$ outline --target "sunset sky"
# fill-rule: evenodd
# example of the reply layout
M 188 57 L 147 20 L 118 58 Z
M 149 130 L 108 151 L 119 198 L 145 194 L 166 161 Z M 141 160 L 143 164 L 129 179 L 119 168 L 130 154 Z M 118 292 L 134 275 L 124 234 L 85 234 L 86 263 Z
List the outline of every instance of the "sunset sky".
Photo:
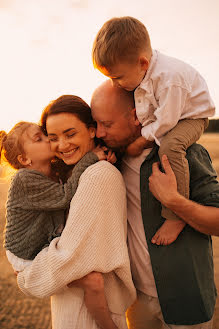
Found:
M 219 116 L 219 0 L 213 0 L 138 0 L 132 1 L 126 0 L 112 0 L 108 1 L 100 0 L 0 0 L 0 38 L 1 42 L 0 63 L 0 104 L 1 112 L 0 129 L 8 130 L 19 120 L 38 121 L 43 107 L 47 105 L 49 101 L 63 94 L 76 94 L 89 103 L 93 90 L 106 78 L 92 67 L 91 56 L 92 43 L 97 32 L 105 21 L 111 17 L 128 15 L 136 17 L 145 24 L 150 34 L 153 48 L 157 49 L 168 55 L 177 57 L 191 64 L 203 75 L 207 82 Z

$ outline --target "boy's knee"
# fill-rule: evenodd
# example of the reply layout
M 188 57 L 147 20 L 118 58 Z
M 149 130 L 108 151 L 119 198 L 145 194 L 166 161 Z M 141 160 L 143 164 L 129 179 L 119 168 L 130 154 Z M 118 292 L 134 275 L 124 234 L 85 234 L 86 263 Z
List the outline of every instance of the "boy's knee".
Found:
M 104 288 L 104 281 L 102 273 L 96 272 L 90 272 L 86 277 L 86 283 L 85 281 L 86 290 L 88 290 L 94 292 L 98 292 L 103 290 Z

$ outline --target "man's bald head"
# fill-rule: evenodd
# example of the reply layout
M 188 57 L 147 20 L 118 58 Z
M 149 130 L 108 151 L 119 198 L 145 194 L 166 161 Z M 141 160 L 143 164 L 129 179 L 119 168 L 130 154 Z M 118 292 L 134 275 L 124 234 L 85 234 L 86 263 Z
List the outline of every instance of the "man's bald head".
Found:
M 92 114 L 94 119 L 97 123 L 97 137 L 103 139 L 108 146 L 114 149 L 120 148 L 120 149 L 125 147 L 135 140 L 136 138 L 140 136 L 140 130 L 141 132 L 140 124 L 136 116 L 134 102 L 134 98 L 133 93 L 114 86 L 111 81 L 112 80 L 107 80 L 98 87 L 95 91 L 92 97 L 91 104 Z
M 110 102 L 110 107 L 113 108 L 122 113 L 127 114 L 133 109 L 135 108 L 134 100 L 134 96 L 133 92 L 127 91 L 121 88 L 113 86 L 112 81 L 108 80 L 104 82 L 93 92 L 91 103 L 91 108 L 93 108 L 99 104 L 103 104 L 107 101 L 108 102 Z

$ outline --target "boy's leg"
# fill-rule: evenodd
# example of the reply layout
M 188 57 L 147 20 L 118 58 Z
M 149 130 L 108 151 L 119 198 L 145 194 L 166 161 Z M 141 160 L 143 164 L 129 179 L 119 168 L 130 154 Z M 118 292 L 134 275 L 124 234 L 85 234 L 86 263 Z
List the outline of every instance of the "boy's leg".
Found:
M 96 272 L 92 272 L 84 277 L 78 280 L 73 281 L 72 283 L 68 285 L 69 287 L 74 286 L 81 287 L 84 291 L 84 301 L 87 308 L 89 312 L 92 316 L 96 322 L 98 326 L 102 329 L 118 329 L 111 317 L 111 314 L 109 310 L 104 291 L 104 283 L 103 274 Z
M 164 154 L 166 154 L 176 177 L 177 183 L 178 192 L 187 198 L 189 198 L 189 169 L 188 162 L 186 158 L 186 151 L 188 148 L 190 146 L 198 140 L 206 128 L 208 124 L 208 119 L 186 119 L 178 122 L 178 124 L 162 139 L 161 144 L 159 151 L 159 155 L 160 159 Z M 162 217 L 170 219 L 180 219 L 168 209 L 162 209 Z
M 178 192 L 187 198 L 189 198 L 189 169 L 188 162 L 186 158 L 186 151 L 188 147 L 198 140 L 208 125 L 208 119 L 186 119 L 178 122 L 178 124 L 169 132 L 162 138 L 159 154 L 160 159 L 165 153 L 168 158 L 176 177 L 177 183 Z M 162 244 L 169 244 L 173 242 L 177 237 L 182 230 L 185 225 L 180 219 L 177 215 L 167 208 L 162 205 L 162 217 L 166 219 L 164 223 L 154 236 L 152 240 L 153 243 Z

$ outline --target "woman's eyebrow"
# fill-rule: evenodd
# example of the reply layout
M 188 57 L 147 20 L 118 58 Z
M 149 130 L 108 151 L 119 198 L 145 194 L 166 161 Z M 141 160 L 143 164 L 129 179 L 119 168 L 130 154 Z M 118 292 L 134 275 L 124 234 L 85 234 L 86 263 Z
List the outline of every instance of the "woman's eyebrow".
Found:
M 77 130 L 74 128 L 69 128 L 63 131 L 63 133 L 64 133 L 68 132 L 72 130 Z
M 76 130 L 76 128 L 69 128 L 65 130 L 61 133 L 66 133 L 72 130 Z M 53 135 L 57 135 L 54 133 L 48 133 L 48 136 Z

